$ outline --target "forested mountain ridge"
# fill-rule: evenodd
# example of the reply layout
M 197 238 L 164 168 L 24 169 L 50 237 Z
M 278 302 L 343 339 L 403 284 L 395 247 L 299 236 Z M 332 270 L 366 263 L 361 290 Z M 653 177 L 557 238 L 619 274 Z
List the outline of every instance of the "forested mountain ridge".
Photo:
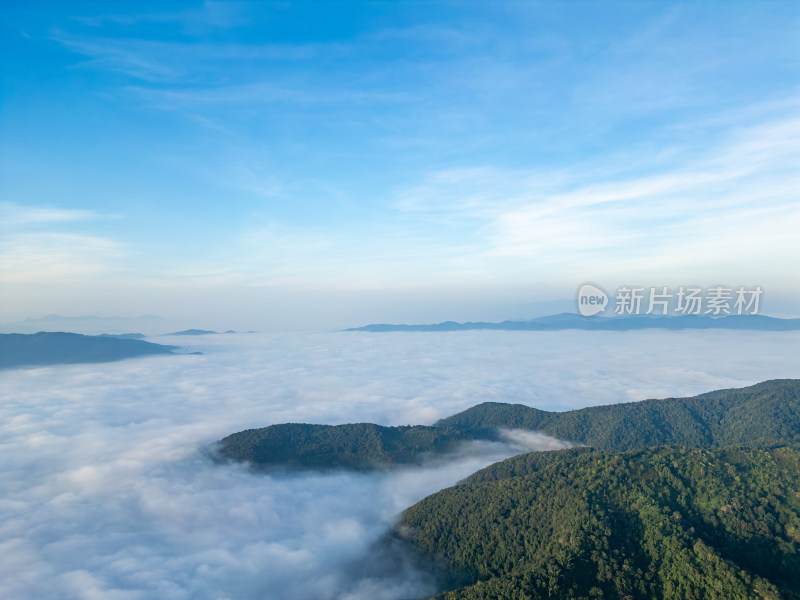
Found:
M 316 469 L 337 468 L 364 470 L 403 464 L 418 464 L 426 456 L 454 451 L 457 445 L 474 437 L 467 431 L 445 427 L 413 426 L 388 427 L 367 423 L 336 425 L 322 425 L 290 423 L 243 431 L 226 437 L 220 441 L 217 454 L 226 459 L 242 462 L 246 461 L 258 467 L 312 468 Z
M 739 389 L 720 390 L 693 397 L 650 400 L 555 413 L 520 405 L 485 403 L 439 421 L 435 426 L 385 427 L 368 423 L 337 425 L 282 424 L 233 434 L 220 441 L 217 454 L 230 460 L 248 461 L 259 467 L 372 469 L 420 462 L 427 455 L 457 451 L 463 441 L 497 438 L 498 429 L 529 429 L 585 445 L 566 450 L 523 454 L 480 470 L 460 483 L 425 498 L 408 510 L 384 541 L 418 564 L 434 571 L 443 591 L 436 600 L 576 600 L 581 599 L 800 600 L 800 380 L 774 380 Z
M 743 388 L 719 390 L 692 397 L 649 400 L 592 407 L 564 412 L 548 412 L 517 404 L 484 403 L 439 421 L 436 425 L 466 430 L 477 436 L 482 431 L 500 427 L 536 430 L 561 439 L 606 450 L 621 450 L 671 444 L 680 444 L 695 447 L 718 447 L 736 444 L 754 446 L 800 442 L 800 380 L 783 379 L 767 381 Z
M 407 510 L 393 533 L 426 564 L 437 565 L 445 590 L 437 599 L 514 599 L 670 598 L 715 600 L 760 599 L 800 600 L 800 446 L 767 449 L 730 448 L 709 450 L 669 447 L 615 453 L 578 449 L 522 455 L 490 466 L 464 482 L 431 495 Z
M 560 413 L 543 411 L 523 405 L 484 403 L 442 420 L 433 426 L 384 427 L 367 423 L 340 425 L 281 424 L 232 434 L 219 442 L 218 454 L 227 459 L 251 463 L 260 467 L 373 469 L 402 464 L 417 464 L 427 455 L 453 452 L 461 442 L 476 439 L 498 439 L 498 429 L 524 429 L 541 431 L 553 437 L 599 449 L 616 451 L 672 444 L 706 448 L 734 445 L 762 446 L 800 442 L 800 380 L 772 380 L 744 388 L 716 391 L 689 398 L 672 398 L 593 407 Z

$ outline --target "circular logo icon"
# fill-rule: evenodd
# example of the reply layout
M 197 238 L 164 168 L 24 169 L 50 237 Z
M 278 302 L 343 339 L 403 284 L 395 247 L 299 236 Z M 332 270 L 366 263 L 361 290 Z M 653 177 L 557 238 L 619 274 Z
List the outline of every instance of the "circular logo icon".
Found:
M 578 291 L 577 301 L 579 313 L 584 316 L 593 316 L 604 311 L 608 303 L 608 296 L 604 290 L 592 284 L 587 283 L 581 286 Z

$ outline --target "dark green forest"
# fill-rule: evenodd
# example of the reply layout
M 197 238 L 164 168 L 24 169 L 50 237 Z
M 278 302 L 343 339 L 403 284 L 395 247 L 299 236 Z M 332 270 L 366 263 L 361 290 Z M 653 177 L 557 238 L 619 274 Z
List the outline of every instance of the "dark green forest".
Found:
M 431 495 L 406 511 L 394 533 L 426 564 L 435 565 L 447 591 L 437 599 L 657 599 L 662 598 L 715 600 L 800 598 L 800 449 L 795 446 L 769 449 L 726 448 L 710 450 L 670 447 L 615 453 L 578 449 L 522 455 L 486 468 L 463 483 Z
M 554 437 L 599 449 L 618 451 L 672 444 L 703 448 L 723 447 L 730 445 L 764 446 L 800 442 L 800 380 L 772 380 L 741 389 L 722 390 L 688 398 L 652 400 L 594 407 L 565 412 L 548 412 L 522 405 L 495 403 L 484 403 L 429 426 L 385 427 L 367 423 L 336 425 L 282 424 L 235 433 L 219 441 L 218 454 L 226 459 L 249 462 L 260 467 L 373 469 L 401 464 L 417 464 L 427 456 L 455 451 L 462 442 L 474 439 L 498 439 L 498 429 L 515 428 L 542 431 Z
M 605 450 L 624 450 L 662 445 L 679 444 L 704 448 L 741 444 L 750 446 L 800 442 L 800 380 L 771 380 L 744 388 L 715 391 L 688 398 L 675 398 L 624 403 L 593 407 L 559 413 L 543 411 L 519 404 L 483 403 L 458 414 L 441 420 L 437 425 L 465 430 L 476 436 L 498 428 L 518 428 L 542 431 L 554 437 Z
M 800 380 L 772 380 L 741 389 L 722 390 L 696 396 L 609 405 L 558 413 L 517 405 L 486 402 L 430 426 L 384 427 L 366 423 L 343 425 L 283 424 L 236 433 L 220 441 L 217 453 L 225 459 L 249 462 L 260 468 L 342 468 L 364 470 L 419 462 L 428 455 L 457 451 L 460 444 L 473 439 L 497 439 L 502 428 L 537 430 L 581 445 L 568 450 L 526 453 L 487 467 L 458 484 L 426 498 L 408 510 L 385 540 L 434 574 L 444 590 L 437 599 L 525 600 L 530 599 L 708 600 L 769 599 L 800 600 Z
M 465 430 L 442 427 L 410 426 L 385 427 L 369 423 L 339 425 L 283 424 L 236 433 L 221 440 L 218 447 L 218 454 L 225 459 L 241 462 L 248 462 L 258 468 L 306 468 L 319 469 L 342 468 L 357 470 L 366 470 L 405 464 L 419 464 L 425 457 L 454 451 L 461 442 L 475 438 Z

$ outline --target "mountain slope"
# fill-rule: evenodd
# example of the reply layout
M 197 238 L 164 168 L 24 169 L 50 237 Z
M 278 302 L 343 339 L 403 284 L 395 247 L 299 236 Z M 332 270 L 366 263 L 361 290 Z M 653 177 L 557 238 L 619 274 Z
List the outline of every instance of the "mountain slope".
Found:
M 522 405 L 484 403 L 439 421 L 437 425 L 465 430 L 479 436 L 481 431 L 499 427 L 539 430 L 558 438 L 606 450 L 622 450 L 669 444 L 681 444 L 696 447 L 717 447 L 735 444 L 761 446 L 777 443 L 800 442 L 800 380 L 771 380 L 744 388 L 714 391 L 693 397 L 650 400 L 593 407 L 559 413 L 542 411 Z
M 715 600 L 800 598 L 800 451 L 797 446 L 767 450 L 729 449 L 703 450 L 670 447 L 614 454 L 580 449 L 524 455 L 490 466 L 463 483 L 428 497 L 406 511 L 394 534 L 425 563 L 437 566 L 448 599 L 543 598 L 689 598 Z
M 223 458 L 241 462 L 246 461 L 258 467 L 321 468 L 345 468 L 359 470 L 366 470 L 400 464 L 418 464 L 427 454 L 440 454 L 453 451 L 459 443 L 474 438 L 469 432 L 442 427 L 408 426 L 386 427 L 368 423 L 338 425 L 280 424 L 258 429 L 252 429 L 230 435 L 219 442 L 217 453 Z
M 106 336 L 91 336 L 73 333 L 57 332 L 40 332 L 35 334 L 0 334 L 0 368 L 12 368 L 22 366 L 27 366 L 81 363 L 107 362 L 142 356 L 165 354 L 172 354 L 174 347 L 155 344 L 136 339 L 128 339 Z
M 227 459 L 250 462 L 258 466 L 371 469 L 399 464 L 420 462 L 422 454 L 452 451 L 460 442 L 472 439 L 497 439 L 497 429 L 525 429 L 542 431 L 553 437 L 606 450 L 624 450 L 670 444 L 679 444 L 701 448 L 719 447 L 734 444 L 761 446 L 800 442 L 800 380 L 773 380 L 745 388 L 717 391 L 690 398 L 654 400 L 595 407 L 561 413 L 543 411 L 522 405 L 485 403 L 439 421 L 435 426 L 385 427 L 365 423 L 334 426 L 299 424 L 274 425 L 233 434 L 220 441 L 218 453 Z

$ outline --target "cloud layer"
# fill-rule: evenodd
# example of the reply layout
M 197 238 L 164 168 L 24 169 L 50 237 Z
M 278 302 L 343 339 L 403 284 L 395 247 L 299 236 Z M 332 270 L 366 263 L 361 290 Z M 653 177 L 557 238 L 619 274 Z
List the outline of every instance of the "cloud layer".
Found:
M 299 334 L 227 336 L 189 340 L 205 355 L 144 359 L 108 364 L 2 371 L 0 479 L 0 596 L 21 599 L 109 599 L 401 598 L 432 591 L 431 582 L 407 564 L 388 574 L 367 565 L 371 546 L 405 507 L 514 450 L 500 444 L 474 446 L 454 462 L 375 475 L 338 473 L 285 476 L 254 474 L 242 467 L 214 465 L 203 450 L 216 439 L 241 429 L 288 421 L 337 423 L 367 420 L 385 424 L 427 423 L 485 400 L 519 402 L 549 410 L 653 397 L 685 395 L 777 377 L 796 377 L 794 332 L 461 332 L 453 334 Z M 534 439 L 535 447 L 556 447 L 551 439 Z

